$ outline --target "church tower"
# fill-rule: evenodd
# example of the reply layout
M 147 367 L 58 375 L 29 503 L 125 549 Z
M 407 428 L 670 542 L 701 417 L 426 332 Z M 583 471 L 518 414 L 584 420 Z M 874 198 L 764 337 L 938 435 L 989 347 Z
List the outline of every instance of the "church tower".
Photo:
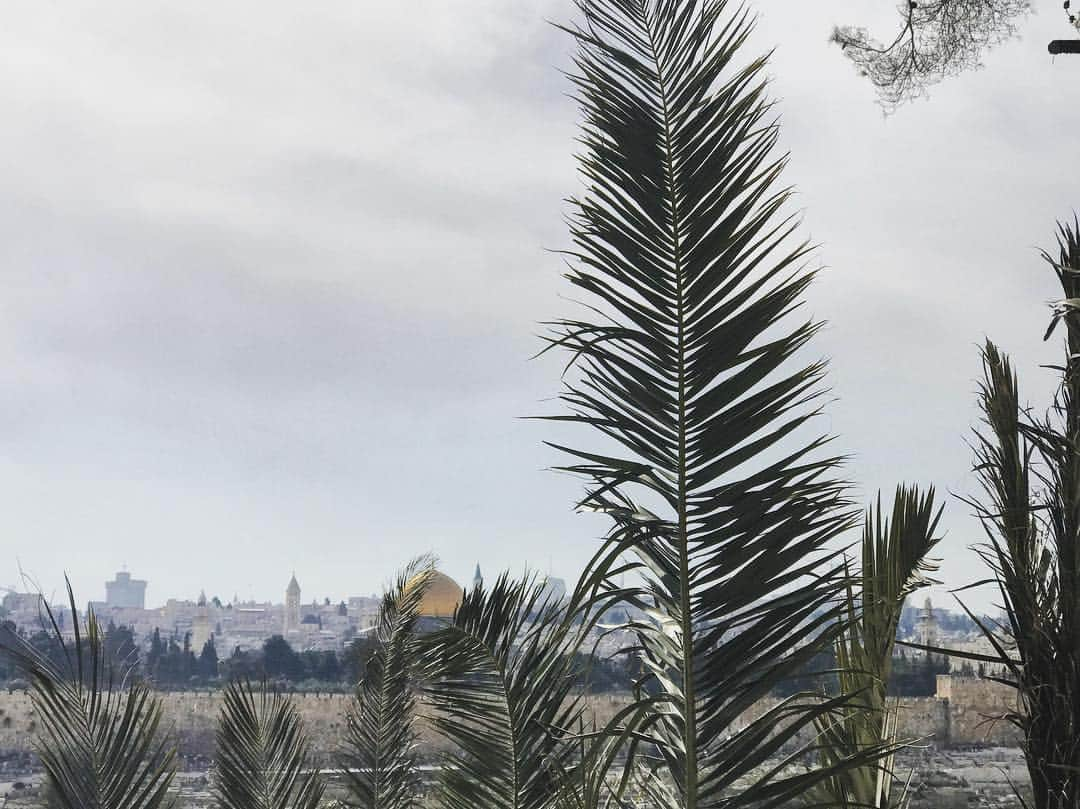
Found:
M 287 588 L 286 593 L 283 634 L 287 636 L 291 633 L 299 632 L 301 617 L 300 613 L 301 603 L 301 591 L 294 572 Z
M 474 590 L 482 586 L 483 582 L 483 578 L 481 572 L 478 562 L 475 569 L 472 585 Z

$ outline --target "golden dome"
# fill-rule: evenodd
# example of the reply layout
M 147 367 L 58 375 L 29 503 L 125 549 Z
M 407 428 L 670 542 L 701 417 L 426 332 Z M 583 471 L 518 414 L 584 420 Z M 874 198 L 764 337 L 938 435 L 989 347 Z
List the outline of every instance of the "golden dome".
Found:
M 463 599 L 463 589 L 452 578 L 435 569 L 432 573 L 419 610 L 419 615 L 423 617 L 451 618 Z

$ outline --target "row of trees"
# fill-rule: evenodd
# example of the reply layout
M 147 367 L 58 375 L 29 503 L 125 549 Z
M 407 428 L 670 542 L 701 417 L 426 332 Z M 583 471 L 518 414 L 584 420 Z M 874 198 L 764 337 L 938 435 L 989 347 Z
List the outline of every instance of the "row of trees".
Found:
M 366 638 L 354 638 L 343 652 L 306 650 L 298 652 L 281 636 L 272 636 L 257 650 L 235 650 L 227 657 L 219 657 L 213 637 L 196 654 L 190 643 L 190 634 L 165 640 L 155 628 L 146 656 L 142 660 L 132 629 L 109 622 L 103 634 L 103 653 L 106 661 L 118 670 L 133 671 L 158 689 L 206 687 L 237 680 L 274 682 L 288 688 L 349 689 L 362 679 L 372 642 Z M 902 648 L 894 657 L 887 693 L 896 696 L 933 696 L 936 692 L 936 676 L 951 671 L 946 656 L 938 654 L 909 654 Z M 623 656 L 599 659 L 584 652 L 575 653 L 578 686 L 592 693 L 628 692 L 642 672 Z M 802 692 L 835 692 L 837 658 L 830 648 L 809 661 L 805 671 L 795 673 L 772 689 L 772 696 L 788 696 Z M 28 643 L 57 665 L 63 662 L 63 647 L 54 634 L 41 630 L 27 636 Z M 0 656 L 0 683 L 20 680 L 20 672 L 8 658 Z M 971 677 L 985 669 L 985 664 L 966 665 L 963 671 Z M 905 606 L 905 616 L 916 611 Z
M 103 655 L 108 664 L 120 671 L 131 671 L 158 689 L 204 687 L 237 680 L 274 682 L 288 688 L 351 689 L 362 679 L 372 642 L 364 637 L 353 639 L 343 652 L 305 650 L 297 652 L 281 635 L 269 637 L 258 650 L 234 649 L 231 655 L 220 658 L 213 638 L 208 640 L 197 655 L 190 642 L 190 634 L 164 639 L 156 628 L 144 660 L 130 628 L 110 623 L 103 632 Z M 577 684 L 593 693 L 625 691 L 632 687 L 633 679 L 625 660 L 596 659 L 579 651 Z M 64 647 L 55 634 L 41 630 L 26 636 L 27 642 L 54 665 L 63 665 Z M 18 680 L 21 672 L 6 657 L 0 656 L 0 682 Z
M 363 638 L 354 639 L 341 654 L 332 650 L 296 652 L 282 636 L 269 637 L 258 650 L 243 651 L 235 648 L 229 656 L 220 656 L 213 637 L 197 651 L 192 647 L 189 634 L 164 638 L 155 628 L 145 655 L 141 654 L 131 628 L 110 623 L 102 632 L 102 649 L 105 660 L 119 671 L 133 674 L 159 688 L 182 688 L 215 684 L 235 679 L 286 681 L 292 684 L 309 682 L 328 687 L 346 687 L 355 684 L 363 675 L 365 660 L 369 650 L 369 642 Z M 56 633 L 40 629 L 31 633 L 19 633 L 26 643 L 54 665 L 61 666 L 65 663 L 64 646 Z M 0 656 L 0 682 L 18 679 L 21 674 L 9 659 Z M 9 624 L 9 631 L 18 632 L 13 624 Z

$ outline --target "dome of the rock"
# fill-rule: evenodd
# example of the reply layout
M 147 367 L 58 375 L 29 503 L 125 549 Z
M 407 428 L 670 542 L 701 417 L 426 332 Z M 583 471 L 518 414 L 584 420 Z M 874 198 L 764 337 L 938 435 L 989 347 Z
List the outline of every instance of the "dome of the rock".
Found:
M 419 615 L 423 617 L 446 618 L 451 618 L 463 599 L 463 588 L 451 578 L 437 569 L 432 573 L 419 610 Z

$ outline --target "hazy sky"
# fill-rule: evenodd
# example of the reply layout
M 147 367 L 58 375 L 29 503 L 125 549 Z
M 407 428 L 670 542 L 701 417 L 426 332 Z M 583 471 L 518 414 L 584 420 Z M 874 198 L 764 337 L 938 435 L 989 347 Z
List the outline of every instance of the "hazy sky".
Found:
M 18 584 L 18 563 L 51 591 L 68 569 L 81 598 L 103 598 L 103 581 L 122 565 L 150 581 L 149 602 L 198 594 L 280 599 L 293 568 L 308 599 L 371 593 L 414 553 L 435 551 L 449 574 L 465 582 L 478 560 L 486 573 L 526 564 L 570 578 L 594 547 L 604 521 L 570 513 L 579 483 L 544 470 L 559 458 L 540 444 L 552 427 L 517 417 L 552 410 L 561 361 L 527 359 L 539 347 L 537 323 L 562 310 L 561 261 L 544 249 L 566 246 L 563 198 L 579 189 L 572 158 L 577 110 L 566 96 L 569 41 L 545 22 L 571 16 L 568 0 L 417 0 L 411 3 L 242 1 L 210 7 L 150 0 L 81 4 L 12 0 L 0 33 L 0 387 L 0 585 Z M 1080 128 L 1080 57 L 1049 59 L 1046 40 L 1069 35 L 1058 6 L 1046 3 L 1019 40 L 988 56 L 985 69 L 937 87 L 930 98 L 884 119 L 867 84 L 826 40 L 835 23 L 864 22 L 891 33 L 891 3 L 842 0 L 795 3 L 765 0 L 750 54 L 777 45 L 771 68 L 807 236 L 822 244 L 816 260 L 826 267 L 811 296 L 811 310 L 829 323 L 815 348 L 832 359 L 829 427 L 854 457 L 848 471 L 865 497 L 900 480 L 934 482 L 942 491 L 973 492 L 969 450 L 980 342 L 988 333 L 1016 356 L 1030 397 L 1041 404 L 1057 346 L 1040 342 L 1055 284 L 1034 247 L 1052 245 L 1054 222 L 1079 205 L 1076 139 Z M 944 574 L 955 585 L 983 575 L 969 547 L 981 534 L 966 505 L 948 499 Z

